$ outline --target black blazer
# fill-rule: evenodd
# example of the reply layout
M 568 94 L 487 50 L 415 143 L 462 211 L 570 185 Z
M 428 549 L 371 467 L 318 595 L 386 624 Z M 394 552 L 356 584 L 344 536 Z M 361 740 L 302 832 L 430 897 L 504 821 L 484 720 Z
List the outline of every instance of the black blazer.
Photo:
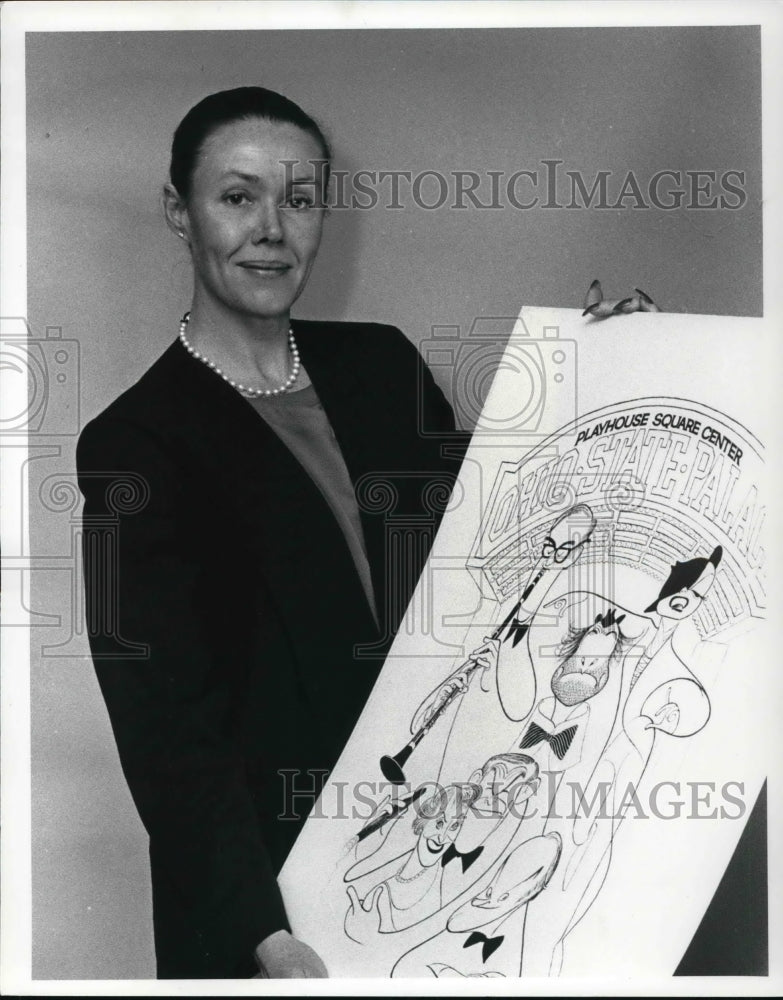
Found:
M 249 403 L 175 341 L 141 379 L 84 428 L 77 449 L 78 480 L 85 498 L 83 548 L 88 633 L 97 675 L 108 709 L 125 776 L 149 837 L 158 977 L 252 977 L 254 948 L 269 932 L 289 926 L 275 878 L 328 772 L 335 763 L 372 688 L 391 638 L 422 568 L 465 442 L 453 439 L 453 412 L 412 344 L 393 326 L 295 321 L 294 327 L 305 367 L 328 414 L 357 492 L 381 625 L 377 628 L 341 529 L 311 478 Z M 373 656 L 357 656 L 358 644 Z

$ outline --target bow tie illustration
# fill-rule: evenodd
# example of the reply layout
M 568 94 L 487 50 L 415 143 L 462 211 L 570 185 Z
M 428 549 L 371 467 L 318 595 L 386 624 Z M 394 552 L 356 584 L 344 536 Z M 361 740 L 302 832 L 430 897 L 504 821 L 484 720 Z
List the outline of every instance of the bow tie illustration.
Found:
M 567 728 L 558 733 L 549 733 L 532 721 L 518 746 L 522 749 L 530 748 L 542 742 L 548 742 L 557 758 L 562 761 L 572 742 L 578 727 L 574 725 Z
M 500 627 L 499 632 L 504 643 L 512 639 L 512 647 L 514 647 L 522 640 L 529 630 L 530 622 L 519 622 L 516 617 L 521 607 L 522 601 L 520 600 L 512 610 Z
M 486 962 L 489 958 L 500 946 L 504 940 L 504 936 L 487 937 L 482 931 L 473 931 L 468 937 L 463 945 L 463 949 L 479 943 L 482 943 L 482 962 Z
M 529 630 L 530 626 L 530 622 L 522 622 L 514 621 L 508 628 L 508 630 L 503 640 L 505 642 L 512 640 L 512 649 L 523 639 Z
M 463 874 L 470 867 L 483 851 L 483 846 L 480 846 L 468 852 L 464 853 L 461 852 L 451 843 L 441 858 L 441 866 L 444 867 L 451 861 L 456 858 L 460 858 Z
M 503 636 L 502 641 L 512 640 L 512 649 L 526 636 L 532 622 L 532 617 L 526 621 L 520 622 L 517 618 L 520 609 L 542 577 L 545 571 L 541 570 L 525 589 L 520 599 L 496 632 L 494 637 L 499 638 L 507 628 L 507 633 Z

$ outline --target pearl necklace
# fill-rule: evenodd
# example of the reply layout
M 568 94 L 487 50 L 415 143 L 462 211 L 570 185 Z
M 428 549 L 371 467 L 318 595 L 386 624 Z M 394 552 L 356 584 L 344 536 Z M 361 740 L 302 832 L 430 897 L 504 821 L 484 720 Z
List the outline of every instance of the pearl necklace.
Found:
M 190 317 L 189 312 L 184 315 L 179 328 L 179 338 L 185 348 L 191 356 L 202 362 L 220 376 L 233 388 L 237 390 L 242 394 L 251 398 L 264 397 L 272 397 L 286 392 L 295 382 L 299 374 L 301 366 L 299 351 L 294 336 L 293 329 L 289 326 L 288 337 L 288 344 L 292 359 L 292 370 L 285 382 L 279 387 L 272 389 L 246 386 L 232 379 L 218 367 L 216 363 L 194 348 L 187 338 L 186 332 Z
M 406 877 L 401 874 L 407 864 L 407 860 L 394 876 L 395 880 L 401 883 L 409 883 L 414 881 L 432 869 L 434 870 L 436 866 L 431 866 L 428 868 L 423 867 L 417 872 L 411 876 Z

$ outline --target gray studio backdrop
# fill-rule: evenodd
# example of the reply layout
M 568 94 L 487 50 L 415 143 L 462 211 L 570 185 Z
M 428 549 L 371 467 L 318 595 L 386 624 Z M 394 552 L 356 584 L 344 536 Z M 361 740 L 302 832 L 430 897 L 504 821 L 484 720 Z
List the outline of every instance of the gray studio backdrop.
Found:
M 417 344 L 431 337 L 431 327 L 458 325 L 466 335 L 477 317 L 514 317 L 522 305 L 578 306 L 592 277 L 615 298 L 638 284 L 671 312 L 761 315 L 761 108 L 758 28 L 63 33 L 27 35 L 29 321 L 49 367 L 49 405 L 33 436 L 29 468 L 31 551 L 41 569 L 32 574 L 33 975 L 40 978 L 140 978 L 154 975 L 146 840 L 121 774 L 109 725 L 89 659 L 82 624 L 78 569 L 79 502 L 73 487 L 74 434 L 122 390 L 134 381 L 176 336 L 177 322 L 189 303 L 189 265 L 181 244 L 164 227 L 158 196 L 166 173 L 172 131 L 186 110 L 209 91 L 257 83 L 286 93 L 320 119 L 334 143 L 337 168 L 410 171 L 413 177 L 433 170 L 447 178 L 448 200 L 440 209 L 419 205 L 401 185 L 401 209 L 390 209 L 387 184 L 373 210 L 333 210 L 310 285 L 294 311 L 300 317 L 376 320 L 398 325 Z M 599 171 L 608 171 L 609 203 L 615 202 L 630 170 L 647 202 L 650 179 L 659 171 L 713 171 L 677 208 L 644 207 L 633 191 L 617 208 L 543 208 L 571 202 L 567 171 L 579 172 L 589 190 Z M 479 202 L 490 203 L 489 171 L 497 172 L 502 186 L 515 171 L 559 170 L 559 185 L 536 208 L 455 208 L 454 171 L 474 171 L 482 177 Z M 418 203 L 436 204 L 440 183 L 433 176 L 420 181 Z M 728 170 L 743 194 L 731 196 L 718 184 Z M 520 205 L 533 196 L 529 177 L 514 190 Z M 725 194 L 723 208 L 688 207 Z M 449 372 L 438 373 L 451 395 Z

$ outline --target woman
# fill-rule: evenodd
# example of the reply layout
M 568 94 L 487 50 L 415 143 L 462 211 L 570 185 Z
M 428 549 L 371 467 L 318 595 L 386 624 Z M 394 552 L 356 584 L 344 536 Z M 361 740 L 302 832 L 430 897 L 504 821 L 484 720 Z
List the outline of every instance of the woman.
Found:
M 175 133 L 164 201 L 167 223 L 191 250 L 194 296 L 177 338 L 143 377 L 83 429 L 76 455 L 84 505 L 85 590 L 91 650 L 128 784 L 149 836 L 158 977 L 219 978 L 267 976 L 325 976 L 321 958 L 292 936 L 275 877 L 369 694 L 397 622 L 428 554 L 420 539 L 404 562 L 387 542 L 386 516 L 439 519 L 425 504 L 438 490 L 443 498 L 456 470 L 442 457 L 439 436 L 453 431 L 453 413 L 412 345 L 397 329 L 377 324 L 292 321 L 289 311 L 306 284 L 321 238 L 330 150 L 318 125 L 290 100 L 258 87 L 213 94 L 189 111 Z

